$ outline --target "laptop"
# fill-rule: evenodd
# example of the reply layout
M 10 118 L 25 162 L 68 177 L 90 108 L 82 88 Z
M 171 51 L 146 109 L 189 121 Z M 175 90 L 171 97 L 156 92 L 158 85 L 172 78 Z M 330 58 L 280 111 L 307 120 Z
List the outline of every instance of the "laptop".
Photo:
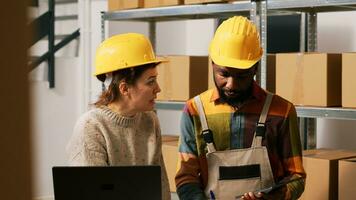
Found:
M 121 166 L 99 167 L 86 166 L 64 167 L 52 167 L 54 192 L 55 200 L 142 200 L 162 200 L 161 189 L 161 171 L 160 166 Z

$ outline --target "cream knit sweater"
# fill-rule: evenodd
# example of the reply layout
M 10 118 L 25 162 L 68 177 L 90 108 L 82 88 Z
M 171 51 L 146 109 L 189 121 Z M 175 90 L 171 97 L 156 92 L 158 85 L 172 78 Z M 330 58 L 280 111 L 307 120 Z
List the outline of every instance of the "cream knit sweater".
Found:
M 162 196 L 163 200 L 169 200 L 170 196 L 167 176 L 161 150 L 161 141 L 160 126 L 156 114 L 152 112 L 137 113 L 134 117 L 130 118 L 122 116 L 104 106 L 102 107 L 93 109 L 80 117 L 75 126 L 73 135 L 67 147 L 67 152 L 69 155 L 69 161 L 70 165 L 88 166 L 116 166 L 139 165 L 160 165 L 162 170 Z

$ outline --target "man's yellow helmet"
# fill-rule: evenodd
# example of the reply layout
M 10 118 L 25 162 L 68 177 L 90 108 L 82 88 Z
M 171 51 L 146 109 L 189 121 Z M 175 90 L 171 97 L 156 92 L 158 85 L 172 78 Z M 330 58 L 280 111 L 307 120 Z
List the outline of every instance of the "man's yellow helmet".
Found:
M 96 76 L 123 69 L 153 63 L 158 63 L 162 60 L 158 60 L 155 55 L 152 46 L 150 42 L 144 35 L 136 33 L 127 33 L 113 36 L 103 41 L 96 51 L 95 66 L 95 71 L 94 75 Z
M 263 51 L 260 45 L 259 34 L 257 29 L 255 25 L 246 18 L 241 16 L 235 16 L 226 20 L 218 27 L 216 31 L 213 39 L 210 44 L 209 50 L 209 54 L 213 62 L 221 66 L 230 67 L 241 69 L 247 69 L 251 67 L 258 62 L 261 58 Z

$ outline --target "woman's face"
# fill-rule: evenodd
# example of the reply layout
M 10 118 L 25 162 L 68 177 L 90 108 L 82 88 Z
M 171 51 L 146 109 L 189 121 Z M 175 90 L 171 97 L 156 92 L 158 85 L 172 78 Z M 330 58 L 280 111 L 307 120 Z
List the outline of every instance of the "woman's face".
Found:
M 139 112 L 150 111 L 154 109 L 155 101 L 157 97 L 157 92 L 158 94 L 161 90 L 157 82 L 157 71 L 156 67 L 152 67 L 154 68 L 149 68 L 143 72 L 141 76 L 139 77 L 134 85 L 129 87 L 129 98 L 130 98 L 128 102 L 129 103 L 131 108 L 137 112 Z

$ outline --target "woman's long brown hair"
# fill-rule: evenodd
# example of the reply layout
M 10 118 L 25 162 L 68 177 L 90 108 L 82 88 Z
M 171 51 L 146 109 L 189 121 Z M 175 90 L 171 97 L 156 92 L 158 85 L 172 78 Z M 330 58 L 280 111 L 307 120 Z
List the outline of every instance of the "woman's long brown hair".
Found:
M 133 67 L 116 71 L 114 71 L 112 77 L 112 81 L 108 87 L 108 88 L 104 90 L 101 94 L 99 98 L 94 104 L 95 107 L 106 106 L 110 103 L 111 103 L 120 98 L 121 95 L 118 88 L 119 84 L 121 81 L 125 81 L 127 84 L 132 86 L 136 84 L 137 81 L 144 72 L 149 69 L 152 68 L 156 67 L 157 64 L 147 64 L 141 66 Z M 97 77 L 101 80 L 105 80 L 105 77 L 101 76 L 102 77 Z

